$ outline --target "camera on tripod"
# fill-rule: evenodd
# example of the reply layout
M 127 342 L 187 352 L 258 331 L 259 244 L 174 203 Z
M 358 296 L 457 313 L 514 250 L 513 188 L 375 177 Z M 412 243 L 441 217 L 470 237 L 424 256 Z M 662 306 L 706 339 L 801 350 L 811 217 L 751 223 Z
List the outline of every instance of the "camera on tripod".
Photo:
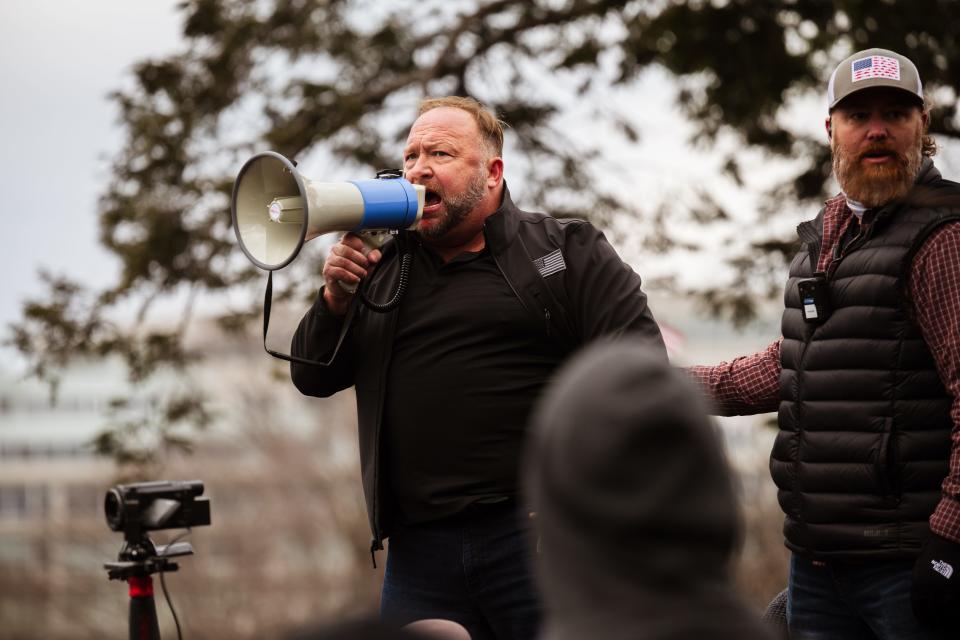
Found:
M 115 486 L 107 491 L 104 501 L 105 518 L 110 529 L 124 534 L 124 541 L 116 562 L 103 564 L 110 580 L 123 580 L 128 583 L 130 600 L 129 621 L 130 638 L 137 640 L 159 640 L 160 636 L 153 594 L 152 575 L 159 573 L 166 592 L 162 578 L 164 573 L 178 570 L 178 565 L 170 559 L 193 554 L 192 544 L 185 542 L 175 542 L 165 545 L 156 545 L 146 534 L 151 531 L 209 525 L 211 521 L 209 499 L 201 497 L 205 488 L 200 480 L 188 481 L 157 481 Z M 179 622 L 171 604 L 171 608 L 179 635 Z

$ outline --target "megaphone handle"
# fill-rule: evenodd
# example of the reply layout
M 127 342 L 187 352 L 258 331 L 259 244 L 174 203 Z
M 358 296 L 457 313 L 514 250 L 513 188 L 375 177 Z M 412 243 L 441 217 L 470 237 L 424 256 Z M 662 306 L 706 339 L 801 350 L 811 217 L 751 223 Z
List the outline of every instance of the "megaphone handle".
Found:
M 317 366 L 330 366 L 336 358 L 350 325 L 357 306 L 355 302 L 351 303 L 342 325 L 338 339 L 332 354 L 326 362 L 321 362 L 287 354 L 283 354 L 267 348 L 267 338 L 270 314 L 272 303 L 272 269 L 268 273 L 268 280 L 265 292 L 263 324 L 263 343 L 265 351 L 272 356 L 285 361 Z
M 347 283 L 337 279 L 336 284 L 346 292 L 350 294 L 355 294 L 358 288 L 359 283 Z
M 364 255 L 375 249 L 381 249 L 385 242 L 395 235 L 391 229 L 366 229 L 355 233 L 360 237 L 364 244 L 365 250 Z M 336 284 L 349 294 L 355 294 L 359 286 L 359 283 L 348 283 L 338 280 Z

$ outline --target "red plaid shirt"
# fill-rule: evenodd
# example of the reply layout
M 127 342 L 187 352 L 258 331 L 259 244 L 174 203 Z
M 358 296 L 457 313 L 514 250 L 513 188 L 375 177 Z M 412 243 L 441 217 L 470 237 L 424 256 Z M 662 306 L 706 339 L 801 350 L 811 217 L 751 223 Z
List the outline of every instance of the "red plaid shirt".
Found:
M 933 357 L 941 379 L 954 400 L 950 414 L 954 425 L 951 435 L 952 451 L 949 462 L 949 472 L 942 485 L 942 498 L 930 519 L 931 528 L 936 534 L 960 543 L 960 222 L 952 222 L 941 227 L 926 240 L 913 259 L 907 285 L 910 305 L 916 322 Z M 713 399 L 720 415 L 743 415 L 776 411 L 779 403 L 780 351 L 781 338 L 762 351 L 711 367 L 697 366 L 687 369 Z M 840 195 L 827 201 L 823 221 L 823 239 L 817 270 L 826 272 L 833 259 L 834 249 L 854 217 Z

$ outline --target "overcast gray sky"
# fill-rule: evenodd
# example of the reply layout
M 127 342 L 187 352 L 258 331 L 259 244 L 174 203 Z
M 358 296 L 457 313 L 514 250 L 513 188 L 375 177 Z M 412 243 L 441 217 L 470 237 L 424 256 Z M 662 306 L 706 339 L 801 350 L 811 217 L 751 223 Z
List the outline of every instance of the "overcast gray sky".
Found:
M 175 10 L 176 0 L 87 0 L 80 2 L 57 0 L 1 0 L 0 7 L 0 192 L 2 199 L 3 274 L 0 287 L 0 335 L 18 316 L 23 299 L 38 294 L 37 269 L 42 266 L 95 287 L 113 283 L 117 264 L 97 242 L 96 202 L 107 180 L 109 161 L 122 142 L 122 132 L 117 124 L 117 112 L 106 95 L 122 86 L 134 61 L 170 53 L 179 47 L 179 17 Z
M 38 268 L 69 276 L 96 290 L 116 282 L 118 263 L 98 242 L 97 200 L 109 179 L 109 163 L 124 140 L 109 93 L 129 85 L 131 65 L 146 58 L 166 56 L 182 48 L 177 0 L 88 0 L 82 3 L 63 0 L 0 0 L 0 191 L 3 195 L 2 221 L 5 274 L 0 279 L 0 337 L 8 334 L 7 325 L 18 318 L 24 299 L 40 296 Z M 754 212 L 755 206 L 744 191 L 732 191 L 729 183 L 720 182 L 722 155 L 688 145 L 692 127 L 682 119 L 673 102 L 673 79 L 661 69 L 651 68 L 633 85 L 609 91 L 603 104 L 634 116 L 643 136 L 639 142 L 627 144 L 613 136 L 603 150 L 605 160 L 645 202 L 689 193 L 695 187 L 705 188 L 734 214 Z M 645 254 L 633 231 L 617 246 L 624 258 L 648 278 L 659 269 L 700 280 L 715 271 L 715 258 L 706 254 L 687 257 L 679 267 Z M 817 92 L 793 104 L 781 118 L 786 126 L 816 134 L 822 130 L 823 98 Z M 762 155 L 741 150 L 738 155 L 752 165 L 748 176 L 754 184 L 770 184 L 790 161 L 768 162 Z M 575 132 L 590 126 L 589 103 L 576 105 L 559 125 Z M 946 152 L 937 159 L 947 175 L 955 175 L 956 155 Z M 0 347 L 0 370 L 16 367 L 16 354 Z M 731 136 L 724 136 L 719 146 L 739 145 Z M 786 234 L 795 222 L 789 215 L 783 215 Z
M 114 283 L 119 263 L 98 244 L 97 200 L 108 182 L 110 161 L 123 142 L 123 132 L 117 121 L 118 113 L 107 94 L 129 84 L 132 64 L 145 58 L 166 56 L 182 47 L 176 0 L 90 0 L 81 3 L 58 0 L 1 0 L 0 5 L 0 85 L 4 98 L 0 102 L 0 191 L 5 199 L 2 217 L 6 272 L 0 290 L 0 336 L 8 333 L 8 324 L 18 319 L 25 298 L 42 297 L 38 269 L 66 275 L 96 290 Z M 665 154 L 646 151 L 641 144 L 618 149 L 628 157 L 609 159 L 656 183 L 656 175 L 669 170 L 663 166 Z M 677 121 L 667 127 L 650 126 L 650 120 L 670 111 L 670 99 L 661 88 L 668 82 L 662 73 L 648 80 L 658 100 L 645 100 L 643 128 L 679 134 Z M 16 368 L 17 358 L 9 349 L 1 349 L 0 368 Z M 625 110 L 635 110 L 631 96 L 620 96 Z M 570 126 L 582 126 L 584 118 L 573 113 Z M 655 138 L 644 142 L 664 149 L 673 145 L 657 143 Z

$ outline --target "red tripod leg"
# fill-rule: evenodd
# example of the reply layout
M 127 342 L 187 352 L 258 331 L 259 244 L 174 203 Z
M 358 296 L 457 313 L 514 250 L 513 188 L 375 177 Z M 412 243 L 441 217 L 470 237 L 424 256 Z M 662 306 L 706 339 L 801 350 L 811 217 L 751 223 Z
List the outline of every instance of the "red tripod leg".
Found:
M 127 579 L 129 587 L 130 606 L 129 613 L 129 640 L 160 640 L 159 630 L 154 598 L 152 576 L 132 576 Z

